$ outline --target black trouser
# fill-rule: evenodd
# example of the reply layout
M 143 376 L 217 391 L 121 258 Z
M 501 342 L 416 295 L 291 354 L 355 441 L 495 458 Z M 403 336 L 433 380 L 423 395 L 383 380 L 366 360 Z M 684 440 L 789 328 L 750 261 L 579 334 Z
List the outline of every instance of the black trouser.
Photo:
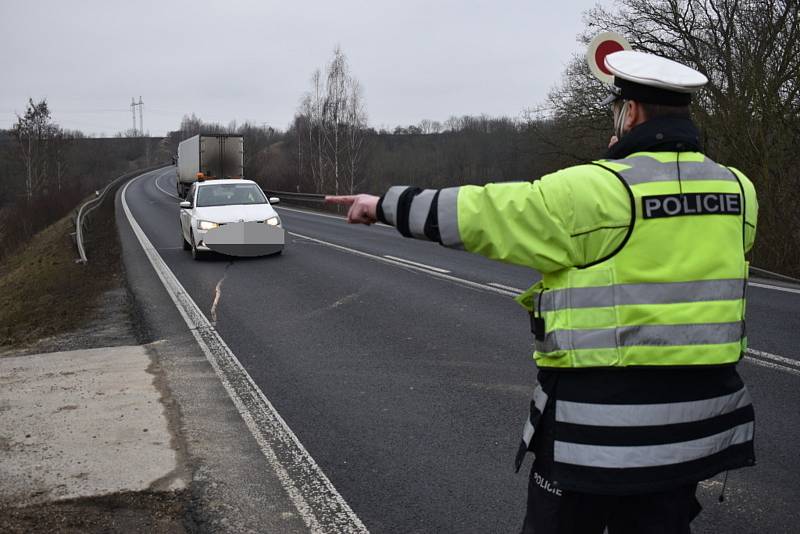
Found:
M 695 496 L 696 483 L 672 490 L 645 494 L 622 496 L 599 495 L 558 490 L 552 487 L 551 483 L 537 472 L 534 462 L 529 483 L 527 510 L 522 534 L 602 534 L 607 527 L 609 534 L 690 534 L 690 522 L 699 514 L 701 507 Z

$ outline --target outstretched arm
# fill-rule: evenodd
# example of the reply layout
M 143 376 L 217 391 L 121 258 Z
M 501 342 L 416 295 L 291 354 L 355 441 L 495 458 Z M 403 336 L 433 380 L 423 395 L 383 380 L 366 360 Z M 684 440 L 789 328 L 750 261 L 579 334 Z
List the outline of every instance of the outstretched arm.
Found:
M 528 266 L 542 271 L 551 271 L 580 263 L 570 231 L 572 206 L 569 188 L 552 182 L 551 187 L 538 181 L 456 187 L 436 190 L 399 186 L 390 188 L 384 196 L 360 195 L 325 198 L 330 203 L 349 206 L 348 222 L 370 224 L 379 221 L 395 226 L 404 236 L 436 241 L 448 247 L 464 249 L 496 260 Z

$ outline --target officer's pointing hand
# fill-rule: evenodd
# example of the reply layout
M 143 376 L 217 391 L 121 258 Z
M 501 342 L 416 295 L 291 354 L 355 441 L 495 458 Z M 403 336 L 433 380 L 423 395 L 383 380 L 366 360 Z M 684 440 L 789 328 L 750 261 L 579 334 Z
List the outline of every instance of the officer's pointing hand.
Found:
M 377 205 L 380 198 L 377 196 L 365 194 L 357 195 L 335 196 L 325 196 L 325 203 L 350 206 L 348 213 L 347 218 L 348 223 L 355 224 L 359 223 L 368 225 L 377 222 Z

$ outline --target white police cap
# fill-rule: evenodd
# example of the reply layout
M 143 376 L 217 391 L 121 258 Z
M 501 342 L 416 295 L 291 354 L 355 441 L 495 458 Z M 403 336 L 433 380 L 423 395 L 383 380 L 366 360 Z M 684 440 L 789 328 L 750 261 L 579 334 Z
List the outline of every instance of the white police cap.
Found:
M 688 105 L 691 99 L 691 95 L 703 87 L 708 81 L 707 77 L 696 70 L 675 61 L 656 55 L 630 50 L 624 50 L 608 54 L 604 59 L 604 65 L 614 76 L 613 94 L 603 102 L 608 103 L 619 98 L 647 103 L 670 105 Z

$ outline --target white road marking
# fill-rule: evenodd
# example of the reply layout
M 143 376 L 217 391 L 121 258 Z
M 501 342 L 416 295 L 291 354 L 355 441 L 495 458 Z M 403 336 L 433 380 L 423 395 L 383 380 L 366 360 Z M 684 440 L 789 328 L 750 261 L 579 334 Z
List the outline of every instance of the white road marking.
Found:
M 441 273 L 450 273 L 451 271 L 444 269 L 412 261 L 407 259 L 396 257 L 389 255 L 384 255 L 384 257 L 407 264 L 422 268 Z
M 129 224 L 162 283 L 216 373 L 270 465 L 275 472 L 309 530 L 315 533 L 367 533 L 367 529 L 332 484 L 296 436 L 250 376 L 163 260 L 133 216 L 126 199 L 127 188 L 134 182 L 148 174 L 144 174 L 127 183 L 121 193 L 121 202 Z
M 346 217 L 320 213 L 308 210 L 304 210 L 275 205 L 272 207 L 278 210 L 283 210 L 322 217 L 327 218 L 335 219 L 346 223 Z M 388 228 L 394 228 L 393 226 L 387 225 L 383 223 L 377 222 L 373 226 Z
M 414 270 L 439 278 L 480 290 L 489 291 L 506 296 L 517 297 L 522 291 L 518 289 L 496 283 L 489 283 L 485 284 L 461 278 L 432 270 L 428 267 L 422 267 L 417 264 L 407 263 L 407 260 L 400 260 L 391 256 L 379 256 L 319 239 L 292 232 L 287 232 L 291 235 L 366 258 Z M 790 373 L 800 375 L 800 362 L 780 356 L 748 348 L 747 353 L 753 355 L 744 357 L 749 362 Z M 759 358 L 765 358 L 773 361 L 767 361 Z
M 748 348 L 745 357 L 748 361 L 771 368 L 783 370 L 795 374 L 800 375 L 800 361 L 773 354 L 766 352 Z M 770 362 L 763 361 L 765 360 L 770 360 Z
M 165 194 L 180 201 L 181 200 L 183 200 L 178 196 L 171 193 L 170 193 L 162 188 L 159 183 L 159 179 L 166 175 L 169 172 L 172 172 L 172 169 L 169 169 L 168 172 L 162 173 L 162 174 L 156 177 L 154 181 L 155 187 Z
M 753 282 L 748 282 L 748 285 L 759 288 L 785 292 L 797 294 L 800 294 L 800 289 L 791 288 Z
M 385 263 L 425 273 L 432 276 L 460 284 L 461 285 L 480 290 L 493 292 L 505 296 L 516 296 L 516 293 L 457 277 L 447 274 L 434 271 L 385 257 L 372 254 L 333 243 L 293 232 L 286 232 L 296 237 L 314 242 L 349 253 Z
M 510 286 L 509 286 L 502 284 L 493 282 L 489 282 L 488 285 L 498 288 L 503 289 L 514 292 L 520 294 L 525 290 L 517 288 Z
M 346 217 L 324 214 L 308 210 L 303 210 L 291 208 L 287 208 L 282 206 L 273 206 L 274 208 L 327 218 L 335 219 L 346 222 Z M 760 288 L 785 292 L 800 294 L 800 289 L 791 288 L 754 282 L 748 282 L 749 285 Z M 516 288 L 510 288 L 510 286 L 505 286 L 501 284 L 489 283 L 489 285 L 505 289 L 510 289 L 521 293 L 523 291 Z M 392 226 L 381 223 L 377 223 L 374 225 L 388 228 L 393 228 Z
M 750 363 L 776 370 L 800 376 L 800 369 L 779 364 L 763 360 L 749 356 L 745 356 L 745 360 Z

